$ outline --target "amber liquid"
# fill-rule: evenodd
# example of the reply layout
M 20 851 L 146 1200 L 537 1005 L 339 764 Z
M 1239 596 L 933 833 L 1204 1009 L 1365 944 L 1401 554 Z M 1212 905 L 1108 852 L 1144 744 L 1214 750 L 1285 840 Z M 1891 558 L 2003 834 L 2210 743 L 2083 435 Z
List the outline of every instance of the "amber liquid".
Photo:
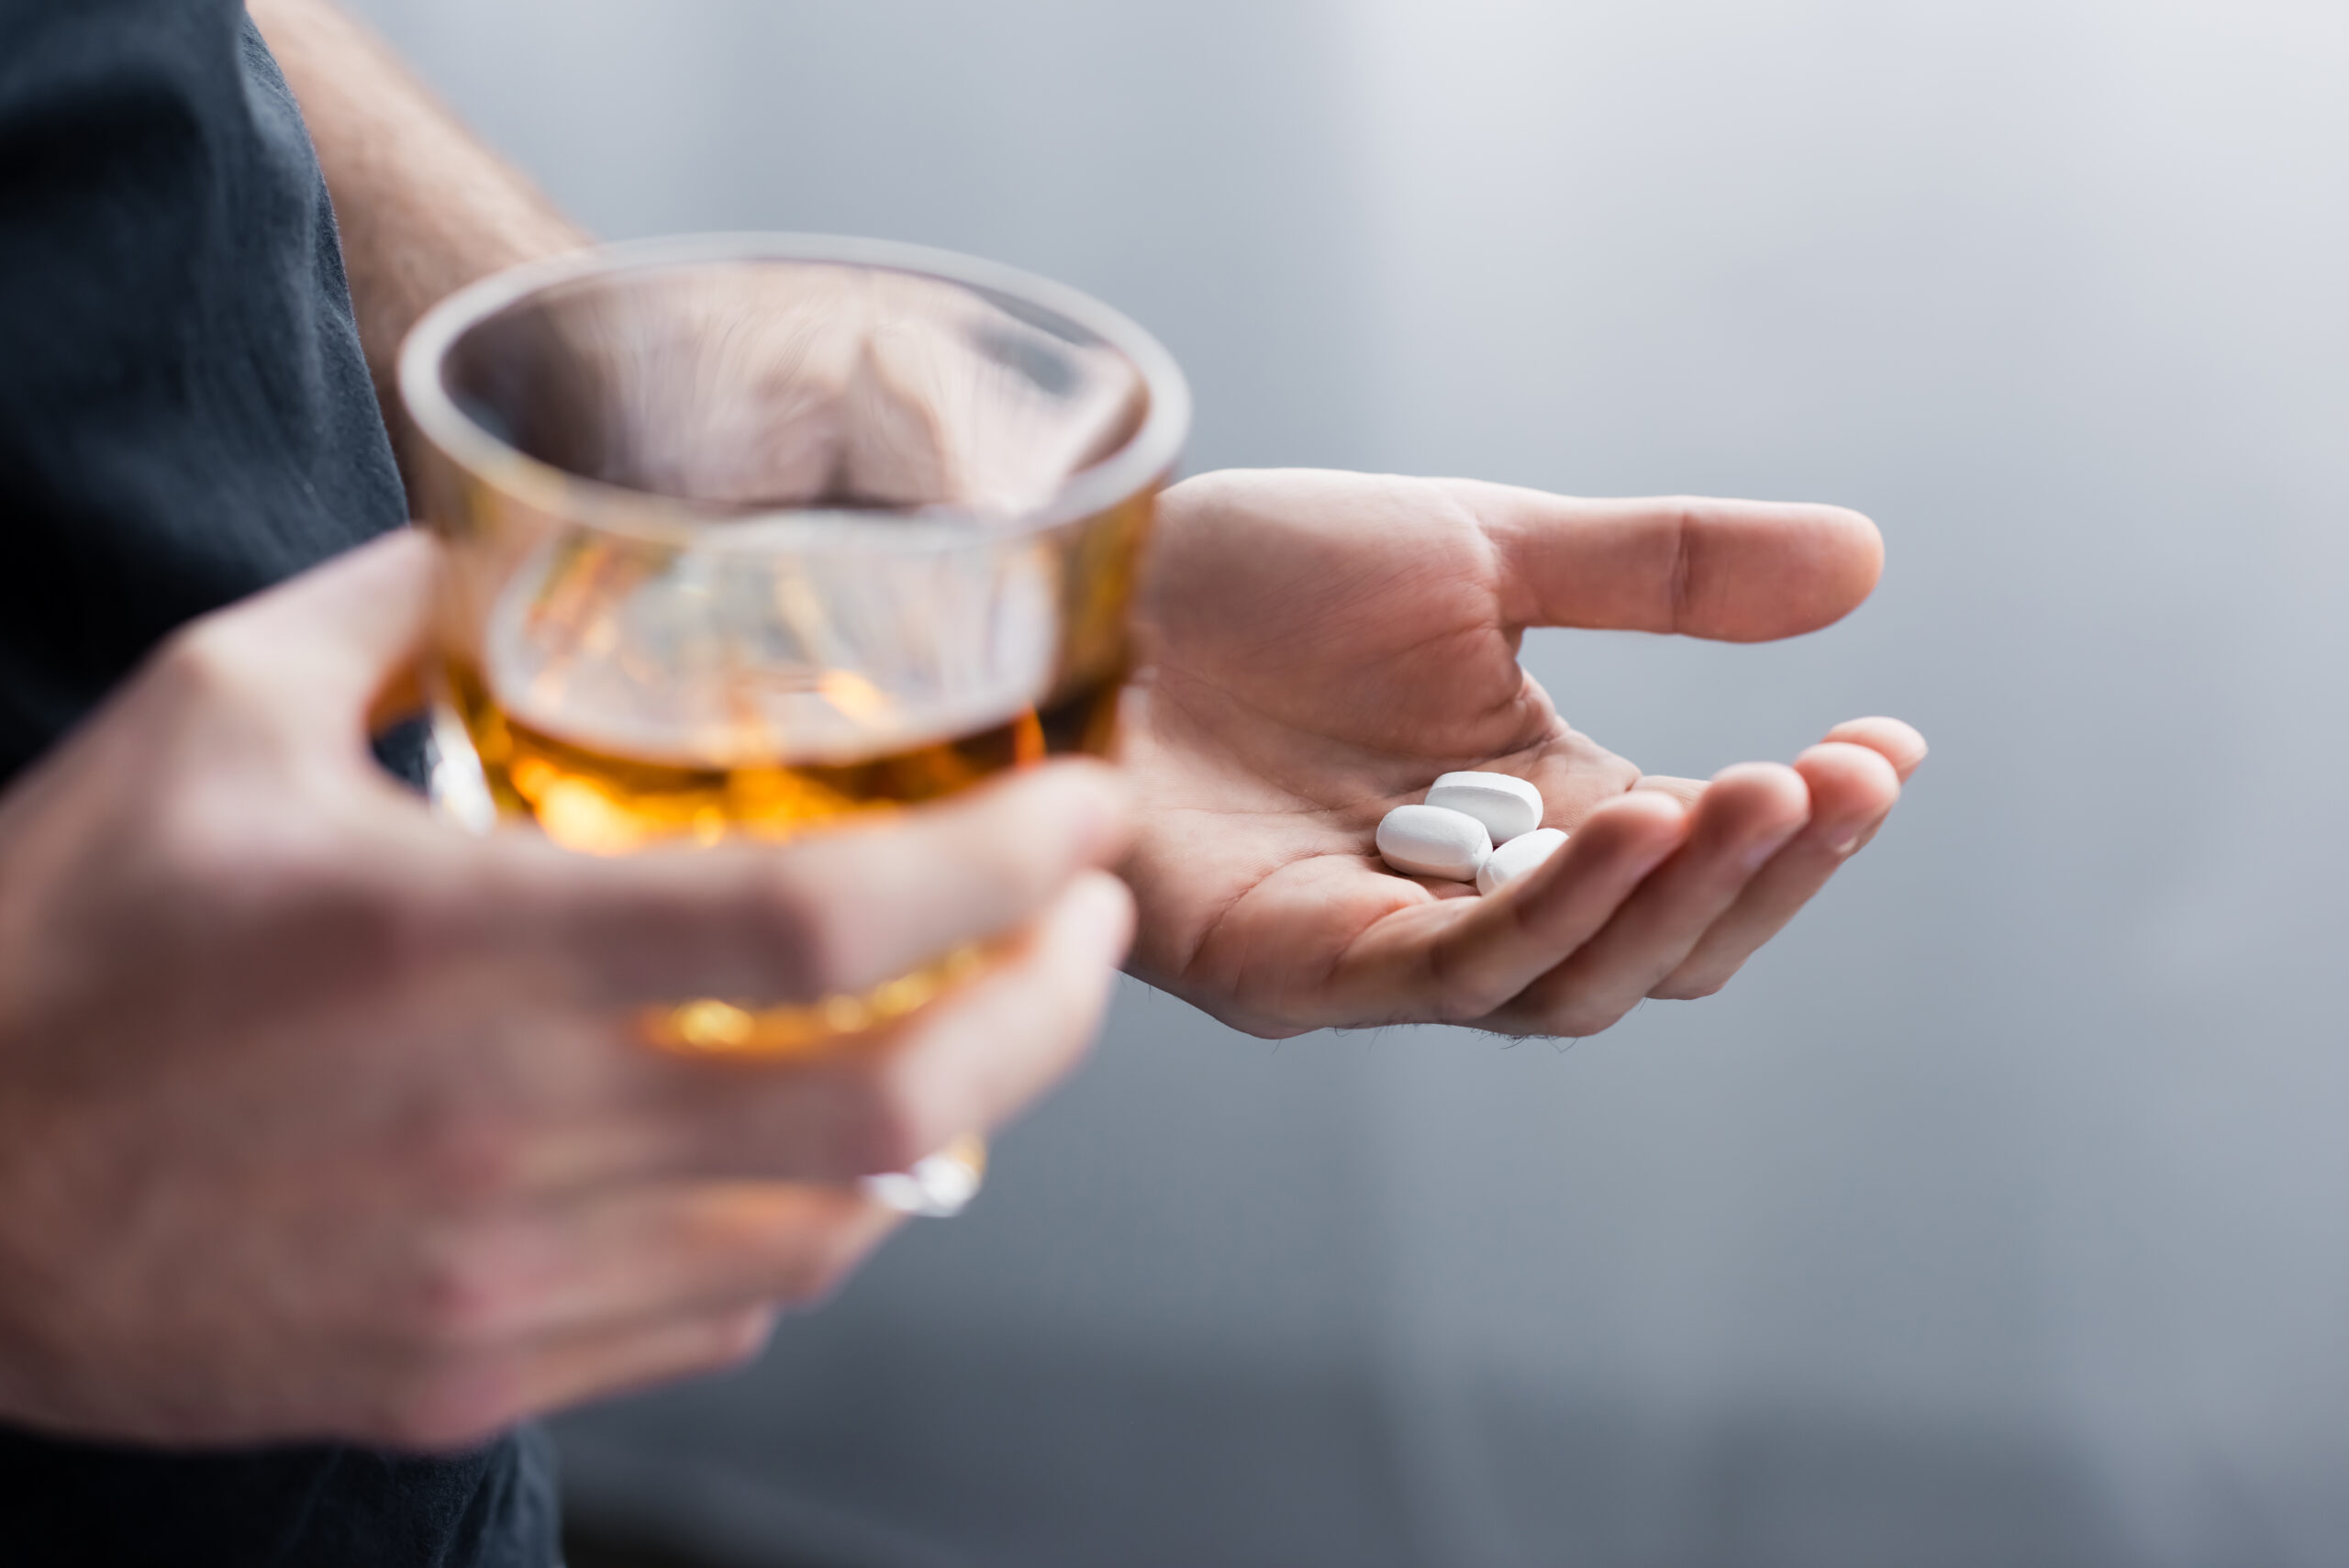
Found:
M 495 700 L 475 671 L 453 661 L 445 668 L 449 692 L 481 762 L 484 781 L 501 815 L 529 820 L 564 847 L 589 853 L 619 855 L 669 842 L 712 844 L 738 835 L 773 842 L 852 817 L 884 812 L 944 796 L 992 775 L 1065 754 L 1109 754 L 1124 673 L 1119 670 L 980 732 L 843 765 L 757 765 L 704 769 L 610 755 L 553 737 L 515 717 Z M 751 1008 L 709 998 L 652 1012 L 641 1023 L 652 1044 L 690 1053 L 770 1056 L 818 1048 L 901 1018 L 984 970 L 984 954 L 964 947 L 863 994 L 833 995 L 807 1006 Z
M 846 764 L 761 764 L 718 768 L 687 766 L 612 755 L 553 737 L 513 716 L 496 702 L 475 672 L 453 662 L 447 672 L 451 694 L 481 762 L 485 781 L 501 815 L 531 820 L 552 840 L 575 851 L 621 855 L 672 841 L 714 843 L 737 835 L 774 842 L 853 815 L 885 811 L 945 796 L 995 774 L 1063 754 L 1109 754 L 1124 672 L 1114 671 L 977 733 Z

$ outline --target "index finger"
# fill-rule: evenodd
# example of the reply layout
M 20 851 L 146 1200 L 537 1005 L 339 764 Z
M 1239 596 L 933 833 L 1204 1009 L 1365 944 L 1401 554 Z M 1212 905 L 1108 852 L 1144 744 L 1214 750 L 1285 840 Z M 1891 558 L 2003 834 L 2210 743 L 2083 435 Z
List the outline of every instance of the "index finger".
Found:
M 954 798 L 785 844 L 655 851 L 618 860 L 579 856 L 520 836 L 503 843 L 507 912 L 526 917 L 505 934 L 510 947 L 534 948 L 593 1001 L 611 1005 L 715 997 L 748 1005 L 795 1004 L 867 990 L 960 946 L 1005 934 L 1034 918 L 1080 872 L 1114 863 L 1128 840 L 1122 790 L 1112 770 L 1097 763 L 1063 761 L 998 780 Z
M 1618 500 L 1583 499 L 1482 482 L 1443 481 L 1446 490 L 1475 516 L 1501 559 L 1503 611 L 1509 624 L 1667 632 L 1728 641 L 1760 641 L 1798 635 L 1832 623 L 1864 602 L 1881 574 L 1882 540 L 1873 522 L 1858 513 L 1833 506 L 1680 497 Z

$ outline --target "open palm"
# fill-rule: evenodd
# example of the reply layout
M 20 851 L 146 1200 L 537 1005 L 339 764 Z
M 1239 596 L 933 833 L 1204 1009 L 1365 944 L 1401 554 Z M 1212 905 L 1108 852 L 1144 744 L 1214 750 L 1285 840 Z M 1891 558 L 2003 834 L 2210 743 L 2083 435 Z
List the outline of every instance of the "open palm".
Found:
M 1586 1035 L 1606 1029 L 1645 996 L 1697 996 L 1717 990 L 1880 825 L 1925 750 L 1917 733 L 1894 719 L 1853 720 L 1789 764 L 1743 763 L 1706 783 L 1653 778 L 1571 728 L 1516 659 L 1527 626 L 1620 627 L 1744 641 L 1786 637 L 1830 624 L 1865 598 L 1877 577 L 1881 543 L 1867 519 L 1834 507 L 1714 501 L 1583 501 L 1480 483 L 1293 471 L 1205 474 L 1165 494 L 1153 558 L 1156 648 L 1129 732 L 1128 758 L 1141 791 L 1143 835 L 1126 870 L 1141 908 L 1133 971 L 1238 1027 L 1272 1037 L 1323 1027 L 1446 1020 L 1513 1033 Z M 1378 820 L 1448 770 L 1506 771 L 1533 781 L 1569 843 L 1539 871 L 1495 895 L 1389 873 L 1371 847 Z

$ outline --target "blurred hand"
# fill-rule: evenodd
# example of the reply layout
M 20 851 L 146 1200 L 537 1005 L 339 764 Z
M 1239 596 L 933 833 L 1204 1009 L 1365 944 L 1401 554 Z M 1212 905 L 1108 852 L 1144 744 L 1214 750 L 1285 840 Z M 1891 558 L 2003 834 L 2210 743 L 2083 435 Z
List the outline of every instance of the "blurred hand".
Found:
M 1130 928 L 1129 895 L 1099 868 L 1125 849 L 1124 807 L 1106 768 L 1049 767 L 941 806 L 797 846 L 598 860 L 565 854 L 528 833 L 474 840 L 436 824 L 367 759 L 366 711 L 418 639 L 433 564 L 429 542 L 411 534 L 383 542 L 187 630 L 0 805 L 0 1417 L 71 1432 L 181 1444 L 321 1436 L 434 1447 L 473 1440 L 530 1411 L 740 1359 L 762 1343 L 774 1307 L 829 1290 L 894 1223 L 848 1184 L 1000 1121 L 1070 1067 L 1094 1029 Z M 893 1030 L 796 1062 L 694 1061 L 649 1050 L 633 1034 L 639 1008 L 705 995 L 790 1002 L 870 985 L 963 940 L 1020 932 L 1001 967 Z
M 1724 501 L 1586 501 L 1479 483 L 1304 472 L 1209 473 L 1164 495 L 1153 561 L 1161 645 L 1130 744 L 1144 832 L 1125 869 L 1141 911 L 1133 972 L 1252 1033 L 1281 1037 L 1319 1027 L 1444 1020 L 1510 1033 L 1586 1036 L 1609 1028 L 1644 997 L 1694 997 L 1716 991 L 1877 830 L 1926 749 L 1917 732 L 1893 719 L 1854 719 L 1793 761 L 1731 767 L 1709 783 L 1649 777 L 1571 728 L 1516 659 L 1527 626 L 1633 628 L 1741 641 L 1785 638 L 1831 624 L 1866 597 L 1880 571 L 1881 540 L 1866 518 L 1835 507 Z M 1510 773 L 1533 781 L 1570 842 L 1537 873 L 1486 899 L 1466 885 L 1397 876 L 1375 857 L 1372 837 L 1388 809 L 1418 799 L 1438 773 L 1464 768 Z

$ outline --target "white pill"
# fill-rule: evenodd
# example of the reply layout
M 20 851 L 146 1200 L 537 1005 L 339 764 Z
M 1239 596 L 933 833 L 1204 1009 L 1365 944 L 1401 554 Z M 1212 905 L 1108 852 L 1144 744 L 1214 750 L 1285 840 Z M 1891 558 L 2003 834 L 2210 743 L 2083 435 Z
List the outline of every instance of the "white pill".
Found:
M 1488 895 L 1532 872 L 1564 846 L 1569 837 L 1562 829 L 1538 828 L 1523 834 L 1495 849 L 1476 873 L 1476 884 L 1479 893 Z
M 1486 827 L 1494 844 L 1502 843 L 1540 827 L 1544 806 L 1537 788 L 1525 780 L 1509 775 L 1483 772 L 1455 772 L 1440 775 L 1425 797 L 1425 804 L 1474 816 Z
M 1486 828 L 1479 819 L 1461 812 L 1426 805 L 1407 805 L 1391 809 L 1377 828 L 1376 846 L 1381 856 L 1396 872 L 1464 882 L 1473 880 L 1493 848 Z

